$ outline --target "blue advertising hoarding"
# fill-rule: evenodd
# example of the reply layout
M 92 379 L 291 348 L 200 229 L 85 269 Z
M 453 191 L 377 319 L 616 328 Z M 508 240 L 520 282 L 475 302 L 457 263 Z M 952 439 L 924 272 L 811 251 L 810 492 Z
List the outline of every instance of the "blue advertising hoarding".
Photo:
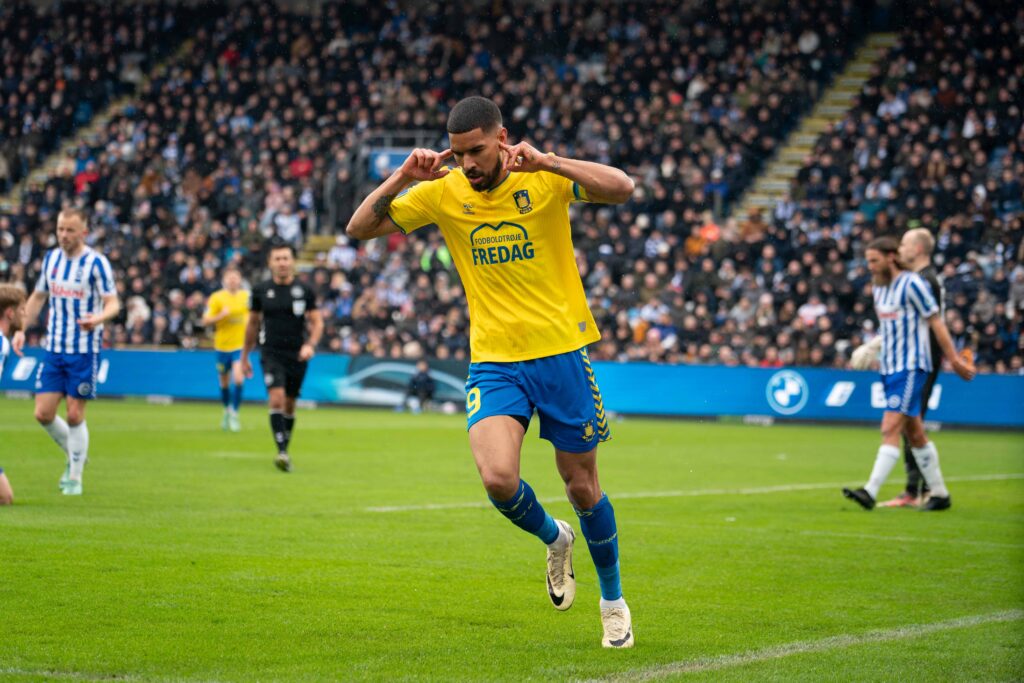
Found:
M 766 416 L 779 419 L 838 421 L 874 421 L 880 418 L 885 405 L 880 379 L 877 373 L 806 368 L 761 369 L 714 366 L 672 366 L 643 363 L 594 362 L 606 409 L 615 413 L 675 416 Z M 98 374 L 99 394 L 111 396 L 157 396 L 184 399 L 219 400 L 219 391 L 215 379 L 215 354 L 211 351 L 114 351 L 104 351 Z M 319 403 L 396 406 L 404 399 L 406 387 L 415 370 L 414 362 L 321 353 L 311 360 L 301 398 Z M 1024 428 L 1024 376 L 980 375 L 970 384 L 949 373 L 942 373 L 935 387 L 930 404 L 929 419 L 948 424 Z M 468 364 L 455 361 L 431 361 L 431 373 L 437 386 L 437 402 L 458 404 L 465 400 L 464 385 Z M 0 383 L 0 390 L 33 391 L 42 351 L 30 348 L 24 358 L 11 357 Z M 246 382 L 244 393 L 246 400 L 266 400 L 257 353 L 253 377 Z

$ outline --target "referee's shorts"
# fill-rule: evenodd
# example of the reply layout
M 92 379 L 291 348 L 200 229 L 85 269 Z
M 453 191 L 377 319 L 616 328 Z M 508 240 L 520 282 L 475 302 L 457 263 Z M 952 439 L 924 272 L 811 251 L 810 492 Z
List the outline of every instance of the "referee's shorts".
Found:
M 299 396 L 307 369 L 309 363 L 298 359 L 299 350 L 278 350 L 270 348 L 263 348 L 261 352 L 261 364 L 263 371 L 265 384 L 267 389 L 284 387 L 286 397 L 295 398 Z

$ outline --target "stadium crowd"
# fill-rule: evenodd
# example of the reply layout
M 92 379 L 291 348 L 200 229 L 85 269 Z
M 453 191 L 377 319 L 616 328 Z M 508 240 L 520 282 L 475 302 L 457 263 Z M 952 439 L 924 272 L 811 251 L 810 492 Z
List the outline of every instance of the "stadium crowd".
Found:
M 591 351 L 594 358 L 772 366 L 844 364 L 850 348 L 872 333 L 862 244 L 873 235 L 925 224 L 938 235 L 953 332 L 959 343 L 977 346 L 981 370 L 1019 370 L 1024 279 L 1021 263 L 1021 75 L 1021 10 L 992 11 L 934 15 L 926 41 L 909 32 L 845 121 L 821 140 L 789 197 L 769 214 L 722 220 L 734 200 L 848 56 L 865 23 L 854 2 L 813 0 L 788 13 L 729 0 L 624 4 L 606 1 L 512 7 L 492 20 L 476 20 L 451 3 L 420 9 L 380 3 L 329 4 L 314 18 L 251 3 L 190 33 L 191 48 L 139 91 L 137 102 L 69 157 L 46 184 L 27 188 L 20 213 L 0 216 L 0 277 L 32 285 L 59 206 L 76 201 L 92 209 L 92 242 L 103 247 L 118 272 L 125 312 L 107 338 L 112 344 L 169 344 L 192 348 L 204 342 L 198 319 L 225 263 L 239 262 L 252 281 L 261 276 L 263 244 L 274 234 L 298 246 L 312 233 L 340 233 L 364 188 L 361 150 L 368 137 L 380 130 L 431 130 L 442 147 L 447 106 L 468 93 L 488 94 L 502 106 L 511 135 L 546 149 L 621 166 L 639 181 L 634 200 L 621 207 L 578 205 L 573 209 L 578 262 L 604 339 Z M 340 235 L 308 272 L 327 322 L 326 349 L 395 357 L 465 358 L 469 354 L 464 294 L 438 231 L 359 245 Z
M 93 2 L 61 2 L 56 10 L 41 11 L 36 4 L 22 0 L 0 5 L 0 193 L 6 192 L 56 147 L 62 139 L 87 122 L 113 99 L 130 93 L 161 58 L 167 56 L 209 11 L 187 11 L 179 5 L 162 3 L 124 4 Z

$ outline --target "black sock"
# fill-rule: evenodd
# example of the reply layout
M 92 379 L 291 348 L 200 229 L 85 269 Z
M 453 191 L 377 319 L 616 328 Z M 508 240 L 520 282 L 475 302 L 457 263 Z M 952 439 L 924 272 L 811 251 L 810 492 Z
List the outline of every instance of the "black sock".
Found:
M 296 420 L 295 415 L 282 414 L 285 434 L 285 450 L 290 443 L 290 441 L 294 427 L 295 421 Z
M 270 412 L 270 424 L 273 437 L 279 453 L 283 453 L 287 452 L 288 439 L 286 435 L 287 430 L 284 416 L 279 412 Z

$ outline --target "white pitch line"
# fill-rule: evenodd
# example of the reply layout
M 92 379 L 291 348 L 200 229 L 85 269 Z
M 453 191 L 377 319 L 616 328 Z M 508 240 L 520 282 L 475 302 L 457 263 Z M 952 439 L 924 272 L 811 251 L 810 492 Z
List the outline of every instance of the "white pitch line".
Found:
M 704 489 L 614 493 L 612 497 L 617 500 L 622 499 L 649 499 L 732 495 L 755 495 L 839 488 L 851 482 L 843 483 L 824 483 L 794 484 L 759 487 L 737 488 L 716 488 Z M 467 501 L 462 502 L 393 506 L 375 506 L 364 508 L 365 512 L 384 513 L 424 511 L 438 511 L 458 509 L 478 509 L 487 508 L 491 505 L 484 501 Z M 956 477 L 946 477 L 947 482 L 995 481 L 1024 479 L 1024 472 L 1003 474 L 971 475 Z M 556 503 L 564 501 L 564 497 L 539 498 L 542 504 Z
M 800 535 L 827 537 L 861 539 L 885 543 L 889 542 L 898 543 L 930 543 L 962 545 L 971 545 L 975 546 L 1014 549 L 1024 549 L 1024 544 L 1014 543 L 1006 543 L 968 540 L 963 539 L 907 536 L 895 536 L 853 533 L 807 530 L 803 530 Z
M 677 661 L 656 666 L 617 673 L 591 681 L 648 681 L 673 675 L 712 671 L 741 666 L 803 654 L 816 653 L 875 643 L 884 643 L 927 635 L 938 632 L 967 628 L 987 624 L 1020 621 L 1024 616 L 1024 610 L 1016 609 L 987 614 L 963 617 L 929 624 L 917 624 L 889 629 L 874 630 L 861 634 L 844 634 L 811 641 L 799 641 L 736 654 Z

